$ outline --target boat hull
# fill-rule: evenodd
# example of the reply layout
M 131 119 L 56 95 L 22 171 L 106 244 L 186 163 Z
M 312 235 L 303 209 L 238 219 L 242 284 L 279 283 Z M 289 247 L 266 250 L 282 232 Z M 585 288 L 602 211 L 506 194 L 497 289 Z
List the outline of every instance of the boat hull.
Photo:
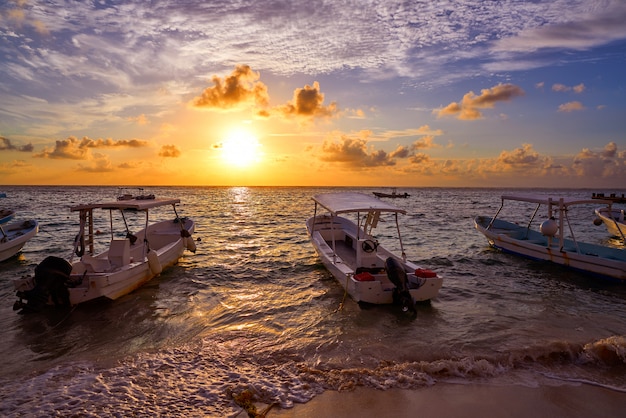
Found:
M 565 239 L 562 248 L 557 239 L 551 239 L 537 232 L 507 221 L 496 219 L 490 226 L 491 217 L 478 216 L 475 220 L 475 228 L 485 236 L 491 246 L 505 252 L 536 260 L 546 261 L 616 282 L 626 283 L 626 252 L 620 249 L 585 243 L 578 243 Z
M 368 240 L 374 241 L 372 236 L 362 234 L 357 240 L 356 235 L 357 227 L 353 222 L 343 217 L 331 217 L 324 215 L 310 218 L 307 222 L 307 230 L 312 244 L 324 265 L 354 301 L 375 304 L 394 304 L 394 291 L 396 287 L 389 279 L 385 267 L 385 260 L 389 257 L 393 257 L 401 263 L 407 273 L 410 294 L 416 302 L 427 301 L 436 298 L 444 280 L 438 276 L 425 278 L 416 276 L 415 272 L 421 269 L 410 261 L 404 261 L 380 245 L 372 253 L 360 254 L 362 243 Z M 335 236 L 335 249 L 332 248 L 332 235 Z
M 27 242 L 35 236 L 38 232 L 38 222 L 33 220 L 12 223 L 3 227 L 3 230 L 6 235 L 0 242 L 0 262 L 8 259 L 18 254 Z
M 108 250 L 102 252 L 94 256 L 86 253 L 77 261 L 71 264 L 64 259 L 52 256 L 46 258 L 35 268 L 35 277 L 26 277 L 14 280 L 14 285 L 19 299 L 14 305 L 14 309 L 23 312 L 41 311 L 46 305 L 53 305 L 60 308 L 64 308 L 103 298 L 114 300 L 135 290 L 157 276 L 164 270 L 177 263 L 186 249 L 195 252 L 195 245 L 191 239 L 195 225 L 192 220 L 178 218 L 173 221 L 167 220 L 151 224 L 148 228 L 137 232 L 132 240 L 128 237 L 121 239 L 112 239 Z
M 72 265 L 72 272 L 69 280 L 80 284 L 69 289 L 70 295 L 70 304 L 75 305 L 102 297 L 114 300 L 131 292 L 142 286 L 167 268 L 177 263 L 187 248 L 184 239 L 180 233 L 180 225 L 170 221 L 163 221 L 150 226 L 148 230 L 148 241 L 150 245 L 150 251 L 155 251 L 158 261 L 159 269 L 154 268 L 146 254 L 143 244 L 144 231 L 140 231 L 136 234 L 138 238 L 133 247 L 129 246 L 128 263 L 122 261 L 119 266 L 111 265 L 112 256 L 107 251 L 94 257 L 84 257 Z M 195 226 L 192 220 L 186 219 L 184 227 L 191 235 Z

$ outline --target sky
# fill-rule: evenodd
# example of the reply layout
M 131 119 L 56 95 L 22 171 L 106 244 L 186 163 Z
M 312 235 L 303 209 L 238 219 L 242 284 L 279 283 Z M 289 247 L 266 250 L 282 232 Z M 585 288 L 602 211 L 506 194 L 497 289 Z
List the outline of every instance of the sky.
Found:
M 0 185 L 227 186 L 514 187 L 596 188 L 603 193 L 626 187 L 626 2 L 622 0 L 434 0 L 422 1 L 228 0 L 47 1 L 7 0 L 0 2 Z

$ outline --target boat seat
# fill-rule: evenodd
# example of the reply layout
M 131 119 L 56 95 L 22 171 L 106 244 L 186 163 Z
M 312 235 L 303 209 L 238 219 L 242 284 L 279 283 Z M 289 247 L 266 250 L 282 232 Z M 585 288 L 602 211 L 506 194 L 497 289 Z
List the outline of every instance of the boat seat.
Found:
M 113 266 L 121 267 L 130 263 L 130 241 L 127 239 L 113 239 L 110 244 L 110 247 L 108 253 L 108 258 L 110 262 Z
M 111 266 L 110 265 L 109 260 L 94 257 L 87 254 L 85 254 L 81 257 L 81 261 L 84 266 L 84 271 L 82 271 L 77 267 L 75 273 L 81 273 L 81 274 L 85 271 L 92 272 L 101 273 L 109 270 Z

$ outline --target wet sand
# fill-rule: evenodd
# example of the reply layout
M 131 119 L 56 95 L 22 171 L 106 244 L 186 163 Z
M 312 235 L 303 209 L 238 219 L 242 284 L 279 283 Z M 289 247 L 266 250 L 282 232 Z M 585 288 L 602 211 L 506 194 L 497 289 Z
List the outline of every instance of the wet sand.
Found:
M 520 386 L 506 386 L 437 384 L 433 387 L 416 390 L 392 390 L 384 391 L 362 388 L 349 392 L 337 392 L 327 391 L 305 404 L 298 404 L 290 409 L 272 408 L 266 416 L 272 418 L 311 418 L 325 417 L 344 418 L 353 417 L 366 418 L 391 417 L 395 418 L 424 417 L 444 417 L 448 418 L 465 417 L 598 417 L 621 416 L 626 408 L 626 393 L 589 385 L 547 386 L 532 388 Z M 237 418 L 247 416 L 241 413 Z

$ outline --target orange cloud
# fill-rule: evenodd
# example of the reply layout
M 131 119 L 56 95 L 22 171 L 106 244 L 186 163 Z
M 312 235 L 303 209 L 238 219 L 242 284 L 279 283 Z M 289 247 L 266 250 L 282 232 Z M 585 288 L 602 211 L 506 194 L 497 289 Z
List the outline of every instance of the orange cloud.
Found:
M 565 103 L 560 105 L 558 109 L 559 112 L 570 112 L 574 111 L 583 110 L 585 109 L 581 102 L 577 101 L 573 101 L 571 102 Z
M 412 149 L 428 149 L 438 147 L 440 146 L 434 143 L 434 137 L 430 135 L 427 135 L 415 141 L 411 144 Z
M 112 172 L 116 170 L 107 156 L 97 153 L 99 154 L 95 154 L 92 160 L 88 165 L 82 164 L 78 164 L 77 171 L 91 173 L 101 173 Z
M 481 94 L 477 96 L 474 92 L 471 91 L 464 95 L 461 103 L 453 102 L 441 109 L 433 111 L 439 117 L 450 116 L 454 116 L 458 119 L 463 120 L 472 120 L 481 119 L 483 116 L 479 109 L 493 108 L 497 102 L 505 101 L 509 101 L 518 96 L 522 96 L 526 93 L 519 87 L 511 84 L 500 84 L 489 89 L 485 89 L 481 90 Z
M 127 118 L 127 119 L 136 123 L 141 126 L 146 125 L 149 123 L 148 119 L 145 114 L 142 114 L 135 117 L 131 117 Z
M 307 119 L 323 117 L 334 117 L 338 112 L 337 106 L 335 102 L 330 103 L 327 107 L 323 105 L 325 94 L 321 93 L 319 84 L 316 80 L 312 86 L 307 85 L 303 88 L 299 88 L 295 89 L 292 100 L 285 105 L 275 108 L 275 110 L 284 116 L 291 117 L 299 117 Z
M 12 24 L 19 28 L 23 27 L 25 25 L 29 25 L 33 27 L 39 34 L 45 35 L 49 34 L 49 31 L 43 22 L 37 19 L 29 19 L 26 13 L 29 9 L 28 8 L 29 6 L 27 2 L 22 0 L 14 1 L 16 7 L 11 9 L 5 13 L 6 21 Z M 0 19 L 4 16 L 0 15 Z
M 322 161 L 334 163 L 341 163 L 352 168 L 374 167 L 381 166 L 391 166 L 396 164 L 395 160 L 383 150 L 368 150 L 367 144 L 367 140 L 359 138 L 351 138 L 343 135 L 338 142 L 327 140 L 323 142 L 322 149 L 323 154 L 320 158 Z
M 540 161 L 540 157 L 538 153 L 534 150 L 531 144 L 523 144 L 521 148 L 517 148 L 511 152 L 507 151 L 502 151 L 498 158 L 498 162 L 508 166 L 515 167 L 526 167 L 530 165 L 533 165 Z
M 263 107 L 267 106 L 269 102 L 269 98 L 266 85 L 259 81 L 260 73 L 254 71 L 247 65 L 238 65 L 232 73 L 223 79 L 215 75 L 211 79 L 214 85 L 205 89 L 201 96 L 197 97 L 192 100 L 192 107 L 225 111 L 239 110 L 250 107 L 254 105 Z
M 144 147 L 148 145 L 148 141 L 138 140 L 121 140 L 115 141 L 111 139 L 99 139 L 95 140 L 85 137 L 80 140 L 75 137 L 71 136 L 64 140 L 57 140 L 53 149 L 46 148 L 41 153 L 33 155 L 35 158 L 68 159 L 84 160 L 89 158 L 89 149 L 96 148 L 128 147 L 135 148 Z
M 158 155 L 161 157 L 172 158 L 176 158 L 180 156 L 181 155 L 181 151 L 174 145 L 163 145 Z
M 579 176 L 588 177 L 619 177 L 623 178 L 626 174 L 626 151 L 618 152 L 617 145 L 613 142 L 609 142 L 602 151 L 598 152 L 585 148 L 575 156 L 573 163 L 573 169 Z
M 0 174 L 3 175 L 10 176 L 8 175 L 23 173 L 25 168 L 29 168 L 33 165 L 27 163 L 22 160 L 14 160 L 13 162 L 0 164 Z
M 556 92 L 566 92 L 573 91 L 578 94 L 582 93 L 585 89 L 585 85 L 582 83 L 578 85 L 572 87 L 557 83 L 552 86 L 552 90 Z

